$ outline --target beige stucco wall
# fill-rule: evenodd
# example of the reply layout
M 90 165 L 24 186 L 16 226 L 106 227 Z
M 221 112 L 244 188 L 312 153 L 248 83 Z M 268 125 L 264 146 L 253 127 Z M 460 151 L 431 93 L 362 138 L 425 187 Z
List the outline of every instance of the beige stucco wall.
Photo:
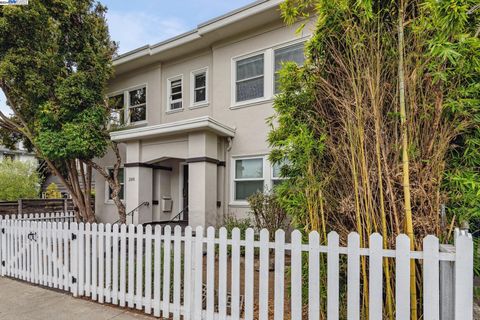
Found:
M 231 213 L 241 217 L 246 216 L 249 210 L 247 204 L 231 204 L 231 157 L 264 155 L 268 154 L 269 148 L 266 140 L 269 130 L 266 119 L 273 115 L 273 79 L 265 79 L 268 86 L 267 95 L 260 101 L 237 106 L 233 103 L 232 95 L 234 88 L 234 81 L 232 72 L 236 58 L 265 50 L 265 75 L 272 76 L 273 69 L 273 49 L 303 39 L 307 39 L 313 27 L 313 23 L 308 24 L 300 34 L 295 32 L 300 25 L 285 26 L 280 21 L 235 37 L 218 41 L 215 45 L 177 60 L 172 60 L 140 69 L 117 77 L 111 82 L 109 92 L 113 93 L 146 84 L 147 88 L 147 126 L 184 120 L 207 115 L 224 124 L 236 129 L 235 136 L 229 146 L 225 138 L 207 141 L 208 150 L 200 150 L 202 154 L 207 153 L 220 160 L 225 162 L 225 167 L 219 165 L 215 170 L 213 165 L 207 165 L 196 171 L 197 176 L 191 176 L 190 179 L 205 179 L 204 190 L 200 190 L 192 197 L 215 197 L 221 204 L 220 208 L 211 208 L 207 210 L 216 210 L 216 222 L 211 220 L 208 224 L 217 224 L 225 213 Z M 180 160 L 194 156 L 196 148 L 205 148 L 205 144 L 192 145 L 192 138 L 186 134 L 128 143 L 129 152 L 123 154 L 128 162 L 158 163 L 168 158 L 176 158 L 170 162 L 172 169 L 168 178 L 170 188 L 163 181 L 161 186 L 154 180 L 154 192 L 169 193 L 174 201 L 172 213 L 180 211 L 179 202 L 180 194 L 179 167 Z M 191 72 L 204 67 L 208 68 L 207 86 L 208 94 L 208 105 L 198 108 L 191 108 Z M 168 112 L 167 107 L 168 98 L 167 87 L 167 78 L 183 76 L 183 111 Z M 101 220 L 108 220 L 112 215 L 112 206 L 105 203 L 101 196 L 105 192 L 97 192 L 97 211 L 101 213 Z M 103 179 L 98 176 L 97 190 L 105 190 Z M 163 217 L 157 208 L 153 208 L 153 217 Z M 216 170 L 214 181 L 207 175 Z M 110 155 L 101 161 L 107 164 L 111 159 Z M 158 177 L 165 174 L 154 173 Z

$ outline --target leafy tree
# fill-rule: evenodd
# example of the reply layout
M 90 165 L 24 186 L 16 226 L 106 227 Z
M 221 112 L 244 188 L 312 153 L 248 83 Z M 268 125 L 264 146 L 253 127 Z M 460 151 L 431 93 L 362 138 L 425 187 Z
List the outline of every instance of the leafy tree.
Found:
M 36 166 L 34 162 L 24 162 L 16 160 L 5 159 L 0 162 L 0 201 L 15 201 L 21 199 L 33 199 L 38 198 L 40 187 L 40 181 L 39 176 L 36 170 Z
M 45 195 L 47 199 L 58 199 L 62 197 L 58 187 L 54 182 L 52 182 L 47 186 L 46 193 Z
M 59 1 L 47 0 L 31 0 L 27 6 L 0 6 L 0 87 L 3 91 L 13 112 L 13 116 L 0 115 L 0 125 L 5 143 L 23 140 L 25 145 L 35 151 L 38 157 L 46 162 L 50 171 L 59 177 L 72 196 L 80 220 L 92 222 L 96 219 L 90 204 L 92 177 L 92 168 L 97 169 L 107 180 L 113 191 L 113 198 L 118 208 L 121 219 L 125 214 L 125 209 L 118 196 L 121 187 L 118 181 L 118 169 L 121 163 L 117 145 L 109 140 L 108 129 L 109 110 L 104 98 L 107 81 L 112 75 L 112 57 L 117 47 L 110 39 L 105 18 L 105 7 L 93 0 L 63 0 Z M 113 178 L 92 160 L 104 156 L 108 148 L 112 148 L 117 156 Z

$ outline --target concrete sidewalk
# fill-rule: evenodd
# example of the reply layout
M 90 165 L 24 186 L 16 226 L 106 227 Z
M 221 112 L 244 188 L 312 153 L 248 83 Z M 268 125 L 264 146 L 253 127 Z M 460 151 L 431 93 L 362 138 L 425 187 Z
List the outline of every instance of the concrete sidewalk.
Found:
M 5 278 L 0 278 L 0 319 L 31 320 L 49 319 L 62 320 L 100 320 L 113 319 L 117 320 L 146 319 L 151 320 L 155 318 L 140 314 L 137 314 L 127 310 L 100 304 L 86 300 L 73 298 L 71 295 L 39 287 L 18 281 Z

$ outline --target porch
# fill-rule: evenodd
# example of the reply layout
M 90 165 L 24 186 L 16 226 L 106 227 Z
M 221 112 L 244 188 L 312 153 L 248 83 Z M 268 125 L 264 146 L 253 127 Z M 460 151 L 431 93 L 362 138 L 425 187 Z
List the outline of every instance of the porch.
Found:
M 127 223 L 142 224 L 179 224 L 183 226 L 213 226 L 217 224 L 218 217 L 224 214 L 225 206 L 225 155 L 229 141 L 234 135 L 235 130 L 220 123 L 208 116 L 188 120 L 148 127 L 135 128 L 112 133 L 112 139 L 118 142 L 122 142 L 126 145 L 125 170 L 125 197 L 127 212 L 133 212 L 127 219 Z

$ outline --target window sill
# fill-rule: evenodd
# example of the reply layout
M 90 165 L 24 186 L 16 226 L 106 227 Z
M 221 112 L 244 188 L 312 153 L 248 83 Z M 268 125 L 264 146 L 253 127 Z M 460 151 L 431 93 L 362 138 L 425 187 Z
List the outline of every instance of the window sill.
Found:
M 112 200 L 107 200 L 103 203 L 106 205 L 115 205 L 114 201 Z M 125 204 L 125 200 L 121 200 L 123 204 Z
M 229 205 L 231 207 L 244 208 L 248 208 L 250 207 L 248 202 L 246 201 L 232 201 L 234 202 L 230 202 Z
M 168 110 L 167 109 L 166 114 L 172 114 L 180 112 L 183 112 L 184 110 L 184 108 L 178 108 L 180 109 Z
M 195 104 L 191 106 L 188 107 L 189 110 L 191 110 L 207 107 L 209 106 L 209 102 L 203 102 L 201 103 Z
M 245 108 L 262 104 L 273 102 L 274 100 L 273 98 L 269 98 L 267 99 L 263 99 L 259 100 L 249 101 L 242 103 L 238 103 L 233 105 L 228 108 L 231 110 L 233 110 Z

